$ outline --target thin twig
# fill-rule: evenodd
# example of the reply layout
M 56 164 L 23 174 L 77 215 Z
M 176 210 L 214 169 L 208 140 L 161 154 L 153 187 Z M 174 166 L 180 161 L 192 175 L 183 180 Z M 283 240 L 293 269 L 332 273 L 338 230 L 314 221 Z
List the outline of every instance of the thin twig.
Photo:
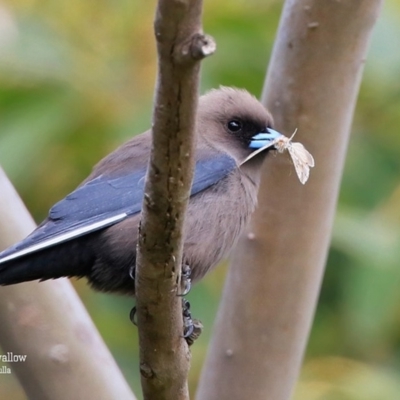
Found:
M 155 30 L 158 52 L 158 75 L 153 118 L 153 143 L 143 203 L 136 269 L 136 292 L 140 350 L 140 367 L 144 399 L 188 399 L 187 376 L 189 367 L 190 355 L 187 345 L 183 337 L 183 327 L 181 303 L 180 298 L 176 296 L 180 273 L 182 254 L 182 229 L 193 173 L 193 157 L 195 126 L 195 116 L 198 98 L 198 89 L 200 60 L 214 51 L 215 45 L 211 38 L 201 33 L 201 0 L 159 0 L 155 21 Z

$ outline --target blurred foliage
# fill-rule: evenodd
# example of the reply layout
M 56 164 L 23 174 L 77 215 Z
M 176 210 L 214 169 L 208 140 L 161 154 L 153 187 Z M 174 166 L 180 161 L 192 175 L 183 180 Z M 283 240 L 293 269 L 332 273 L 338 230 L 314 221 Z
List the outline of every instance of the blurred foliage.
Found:
M 4 0 L 0 6 L 0 161 L 38 222 L 45 217 L 50 206 L 78 184 L 97 161 L 128 138 L 147 129 L 151 123 L 152 96 L 156 72 L 156 58 L 152 27 L 155 2 L 118 0 L 106 1 Z M 372 41 L 355 118 L 326 273 L 302 373 L 294 398 L 298 400 L 392 400 L 399 397 L 400 347 L 400 245 L 400 136 L 397 131 L 400 124 L 400 52 L 400 1 L 387 0 Z M 218 44 L 218 52 L 203 64 L 202 91 L 221 84 L 247 88 L 256 95 L 260 95 L 266 69 L 283 2 L 275 0 L 230 0 L 221 2 L 205 2 L 204 30 L 214 36 Z M 82 280 L 74 284 L 134 391 L 139 394 L 137 334 L 127 317 L 133 300 L 91 292 Z M 193 311 L 204 323 L 206 330 L 194 347 L 190 383 L 194 392 L 207 347 L 227 265 L 209 274 L 205 281 L 194 288 L 190 295 Z M 0 399 L 21 399 L 26 398 L 13 375 L 0 375 Z

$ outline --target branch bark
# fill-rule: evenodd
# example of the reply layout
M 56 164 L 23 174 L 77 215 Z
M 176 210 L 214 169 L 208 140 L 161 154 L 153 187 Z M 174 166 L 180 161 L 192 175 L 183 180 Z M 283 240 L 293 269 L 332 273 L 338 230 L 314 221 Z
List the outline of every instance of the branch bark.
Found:
M 135 400 L 135 398 L 77 295 L 67 279 L 40 283 L 25 283 L 18 285 L 0 288 L 0 341 L 3 351 L 27 356 L 25 362 L 12 363 L 11 367 L 16 374 L 28 397 L 34 399 L 76 399 L 93 398 L 106 400 L 115 398 Z M 0 167 L 0 248 L 5 248 L 23 238 L 36 227 L 33 221 L 18 195 Z
M 305 187 L 299 184 L 288 157 L 269 157 L 264 166 L 258 207 L 248 232 L 241 240 L 234 254 L 217 319 L 215 332 L 203 371 L 197 399 L 204 400 L 240 398 L 263 399 L 285 400 L 289 399 L 298 375 L 316 304 L 329 244 L 339 187 L 354 109 L 371 31 L 379 13 L 382 1 L 349 0 L 345 2 L 312 0 L 289 0 L 285 4 L 262 98 L 274 116 L 277 129 L 288 134 L 299 128 L 295 141 L 303 142 L 315 158 L 316 164 Z
M 201 0 L 159 0 L 155 21 L 155 34 L 157 41 L 159 71 L 155 99 L 153 118 L 153 143 L 145 189 L 137 257 L 135 287 L 140 350 L 140 368 L 144 399 L 188 399 L 187 375 L 189 368 L 190 354 L 183 336 L 183 326 L 181 301 L 177 294 L 177 287 L 180 277 L 183 241 L 182 230 L 193 174 L 193 159 L 195 124 L 195 114 L 197 106 L 200 60 L 214 51 L 215 45 L 211 38 L 202 34 L 201 27 Z

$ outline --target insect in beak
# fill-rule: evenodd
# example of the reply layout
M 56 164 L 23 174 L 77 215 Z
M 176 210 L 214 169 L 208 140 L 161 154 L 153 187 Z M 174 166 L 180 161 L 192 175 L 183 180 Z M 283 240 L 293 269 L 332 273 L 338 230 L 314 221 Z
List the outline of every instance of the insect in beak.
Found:
M 315 164 L 313 156 L 308 152 L 302 144 L 298 142 L 292 142 L 292 140 L 295 135 L 297 131 L 297 127 L 296 129 L 290 138 L 288 138 L 282 135 L 273 142 L 274 146 L 281 154 L 285 150 L 287 150 L 292 160 L 298 177 L 301 183 L 305 184 L 309 178 L 310 170 Z
M 268 128 L 268 133 L 263 133 L 253 137 L 253 148 L 257 149 L 249 155 L 241 164 L 242 165 L 264 150 L 271 147 L 275 148 L 280 154 L 287 150 L 292 160 L 298 177 L 301 183 L 305 184 L 309 178 L 310 170 L 315 164 L 313 156 L 305 148 L 300 142 L 291 142 L 297 131 L 297 127 L 296 129 L 290 138 L 289 138 L 270 128 Z M 264 140 L 265 145 L 260 141 Z

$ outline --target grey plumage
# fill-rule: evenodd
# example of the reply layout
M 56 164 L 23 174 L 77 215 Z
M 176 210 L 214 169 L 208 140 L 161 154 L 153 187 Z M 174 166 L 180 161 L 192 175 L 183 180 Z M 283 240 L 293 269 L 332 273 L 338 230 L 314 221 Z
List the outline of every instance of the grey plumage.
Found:
M 151 144 L 151 132 L 149 131 L 130 140 L 97 164 L 87 179 L 72 193 L 52 208 L 48 218 L 29 236 L 23 241 L 0 254 L 0 284 L 5 285 L 31 280 L 56 278 L 64 276 L 86 276 L 93 287 L 99 290 L 133 293 L 134 287 L 129 271 L 135 265 L 137 233 L 144 180 Z M 197 135 L 195 176 L 184 229 L 184 263 L 189 265 L 192 271 L 191 278 L 195 281 L 200 279 L 226 255 L 233 246 L 249 219 L 256 205 L 261 164 L 269 149 L 261 152 L 241 165 L 260 143 L 267 143 L 277 138 L 277 132 L 268 129 L 272 127 L 272 117 L 262 105 L 246 91 L 229 88 L 220 88 L 200 97 L 197 120 Z

